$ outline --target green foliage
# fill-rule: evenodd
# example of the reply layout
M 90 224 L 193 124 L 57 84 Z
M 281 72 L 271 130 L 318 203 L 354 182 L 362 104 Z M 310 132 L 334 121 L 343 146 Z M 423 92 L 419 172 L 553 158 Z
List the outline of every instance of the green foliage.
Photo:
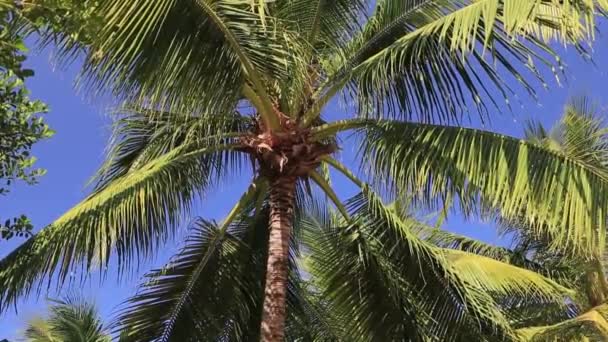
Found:
M 24 84 L 25 79 L 33 75 L 33 70 L 24 68 L 23 64 L 27 50 L 18 32 L 14 14 L 7 8 L 0 6 L 0 195 L 6 195 L 9 191 L 10 186 L 17 180 L 22 180 L 29 184 L 35 184 L 38 178 L 44 174 L 44 170 L 32 168 L 37 158 L 31 155 L 31 148 L 37 142 L 53 135 L 53 131 L 44 123 L 40 114 L 47 111 L 46 106 L 39 101 L 33 101 L 28 96 L 29 92 Z M 0 227 L 0 239 L 9 239 L 15 236 L 29 236 L 33 227 L 25 215 L 11 219 L 7 219 Z
M 29 321 L 24 333 L 25 341 L 32 342 L 111 342 L 110 335 L 104 332 L 104 328 L 98 316 L 97 310 L 94 306 L 75 297 L 68 297 L 63 300 L 50 300 L 51 304 L 48 317 L 45 318 L 37 317 Z
M 538 342 L 549 342 L 568 341 L 577 342 L 600 341 L 608 339 L 608 305 L 604 304 L 596 307 L 581 315 L 571 319 L 549 326 L 524 328 L 517 331 L 523 341 Z
M 91 90 L 109 91 L 130 103 L 128 115 L 118 117 L 113 143 L 93 193 L 0 262 L 0 309 L 4 309 L 52 278 L 62 285 L 69 273 L 81 265 L 85 273 L 110 264 L 115 254 L 121 273 L 158 250 L 214 186 L 241 176 L 239 169 L 251 157 L 255 182 L 221 225 L 200 220 L 198 229 L 172 264 L 151 273 L 139 293 L 130 300 L 116 322 L 125 340 L 258 340 L 268 231 L 267 193 L 277 174 L 263 169 L 264 151 L 313 147 L 312 141 L 338 140 L 340 132 L 356 130 L 361 134 L 346 136 L 345 144 L 363 143 L 358 161 L 364 180 L 329 155 L 319 156 L 314 169 L 298 180 L 295 229 L 293 233 L 287 332 L 292 339 L 367 341 L 422 339 L 449 340 L 502 340 L 516 337 L 514 307 L 562 306 L 573 295 L 559 283 L 540 274 L 488 258 L 497 252 L 462 239 L 452 243 L 421 232 L 420 224 L 383 203 L 384 196 L 399 198 L 411 194 L 427 207 L 457 203 L 467 214 L 484 213 L 525 221 L 531 234 L 550 237 L 549 250 L 566 247 L 569 254 L 599 251 L 605 240 L 608 173 L 596 163 L 548 146 L 484 131 L 446 125 L 467 118 L 464 109 L 473 102 L 484 119 L 486 104 L 496 104 L 509 95 L 508 78 L 512 78 L 533 94 L 532 83 L 543 80 L 534 63 L 550 67 L 559 75 L 560 64 L 550 44 L 554 40 L 575 44 L 582 53 L 594 30 L 594 15 L 608 8 L 607 1 L 462 0 L 378 1 L 372 14 L 364 1 L 136 0 L 59 1 L 35 0 L 21 12 L 27 20 L 37 4 L 69 9 L 38 30 L 47 39 L 59 39 L 60 56 L 83 51 L 83 78 Z M 357 102 L 352 120 L 326 123 L 320 117 L 327 104 L 341 94 Z M 343 173 L 362 193 L 345 203 L 332 186 L 330 167 Z M 314 217 L 318 192 L 326 196 L 337 210 Z M 311 144 L 281 146 L 295 136 L 310 140 Z M 505 262 L 515 260 L 515 251 L 502 251 Z M 260 138 L 263 142 L 252 148 L 246 142 Z M 483 251 L 487 257 L 469 253 Z M 303 283 L 300 274 L 311 277 Z M 458 245 L 461 251 L 447 250 Z
M 603 195 L 608 189 L 608 171 L 604 168 L 583 162 L 567 154 L 526 141 L 484 131 L 459 127 L 441 126 L 387 121 L 368 129 L 361 152 L 378 184 L 385 184 L 393 192 L 410 191 L 427 205 L 437 205 L 456 195 L 463 210 L 470 213 L 472 208 L 483 209 L 496 208 L 500 216 L 509 219 L 515 219 L 524 216 L 530 228 L 538 234 L 548 234 L 551 238 L 551 247 L 581 253 L 595 253 L 604 246 L 606 226 L 605 216 L 608 211 L 608 203 Z M 554 194 L 548 198 L 547 193 Z
M 505 298 L 516 298 L 522 302 L 561 303 L 571 292 L 537 273 L 473 254 L 436 247 L 414 234 L 424 225 L 410 217 L 401 216 L 382 205 L 374 195 L 368 192 L 351 201 L 354 224 L 345 226 L 327 214 L 306 220 L 307 234 L 306 241 L 310 254 L 306 260 L 306 270 L 311 274 L 314 287 L 321 292 L 320 297 L 325 300 L 335 330 L 343 340 L 404 340 L 422 338 L 434 340 L 466 340 L 472 336 L 480 339 L 512 334 L 498 303 Z
M 17 77 L 13 70 L 5 70 L 0 79 L 0 116 L 1 120 L 0 125 L 1 129 L 0 134 L 0 176 L 5 184 L 0 189 L 0 194 L 5 194 L 8 190 L 8 186 L 18 178 L 30 184 L 34 184 L 39 176 L 43 175 L 45 171 L 38 169 L 31 169 L 36 159 L 31 154 L 31 146 L 40 140 L 50 137 L 53 133 L 38 114 L 46 111 L 46 107 L 38 101 L 31 101 L 27 96 L 28 91 L 23 86 L 23 80 Z
M 34 28 L 43 32 L 47 32 L 52 33 L 49 41 L 58 44 L 68 44 L 66 47 L 70 46 L 69 44 L 85 44 L 92 42 L 95 34 L 101 27 L 102 22 L 96 11 L 99 1 L 93 0 L 42 0 L 40 1 L 24 1 L 20 8 L 20 14 L 25 17 Z
M 265 196 L 259 184 L 247 192 L 228 217 L 220 224 L 199 219 L 195 221 L 185 246 L 164 268 L 148 273 L 137 294 L 127 300 L 114 323 L 114 331 L 123 333 L 119 341 L 193 341 L 225 339 L 232 341 L 250 341 L 259 339 L 259 329 L 268 242 L 267 224 L 269 216 L 268 208 L 264 207 L 259 211 L 255 210 L 252 202 L 258 195 Z M 299 292 L 300 279 L 295 268 L 294 254 L 292 258 L 288 303 L 292 315 L 304 312 L 303 301 Z

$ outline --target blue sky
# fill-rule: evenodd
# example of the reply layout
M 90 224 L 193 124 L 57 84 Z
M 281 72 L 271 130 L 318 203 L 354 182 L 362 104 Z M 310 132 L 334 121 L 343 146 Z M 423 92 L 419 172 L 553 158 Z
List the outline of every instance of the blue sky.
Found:
M 107 105 L 103 101 L 86 99 L 75 90 L 74 79 L 78 69 L 77 64 L 66 69 L 53 70 L 49 50 L 34 53 L 26 64 L 37 73 L 28 83 L 33 97 L 42 100 L 50 106 L 51 111 L 45 119 L 57 133 L 54 137 L 35 146 L 34 151 L 39 160 L 37 165 L 49 171 L 36 186 L 16 185 L 8 196 L 0 199 L 0 210 L 3 218 L 26 213 L 38 229 L 50 223 L 88 194 L 86 184 L 103 159 L 106 143 L 110 135 L 111 123 Z M 605 69 L 608 62 L 608 37 L 599 36 L 596 42 L 593 56 L 597 65 L 582 61 L 572 50 L 564 52 L 565 62 L 568 66 L 568 81 L 560 87 L 554 82 L 550 84 L 550 90 L 539 90 L 539 104 L 526 96 L 521 97 L 523 106 L 514 106 L 512 114 L 492 114 L 491 130 L 521 137 L 523 122 L 532 117 L 548 125 L 554 122 L 559 116 L 567 98 L 572 95 L 589 94 L 603 105 L 607 105 L 608 81 Z M 101 285 L 98 277 L 94 276 L 79 292 L 97 304 L 104 318 L 110 318 L 117 305 L 133 293 L 140 277 L 150 266 L 161 265 L 176 251 L 182 239 L 178 238 L 160 252 L 155 260 L 151 260 L 123 282 L 118 284 L 111 269 L 107 279 Z M 56 297 L 57 293 L 51 289 L 50 293 L 43 292 L 38 298 L 34 296 L 22 300 L 18 306 L 18 315 L 11 311 L 0 316 L 0 338 L 16 339 L 26 320 L 37 314 L 44 314 L 47 307 L 45 296 Z M 219 219 L 228 211 L 240 192 L 244 190 L 249 179 L 245 177 L 235 177 L 234 183 L 214 190 L 208 197 L 198 214 Z M 457 215 L 453 215 L 445 225 L 451 230 L 489 241 L 495 241 L 495 235 L 490 225 L 475 221 L 467 222 Z M 21 240 L 0 241 L 0 257 L 5 255 L 18 245 Z M 329 108 L 334 116 L 346 116 L 339 107 L 334 105 Z M 347 145 L 343 154 L 347 156 L 352 153 Z M 344 186 L 342 182 L 334 182 L 339 188 Z M 184 237 L 185 229 L 180 234 Z

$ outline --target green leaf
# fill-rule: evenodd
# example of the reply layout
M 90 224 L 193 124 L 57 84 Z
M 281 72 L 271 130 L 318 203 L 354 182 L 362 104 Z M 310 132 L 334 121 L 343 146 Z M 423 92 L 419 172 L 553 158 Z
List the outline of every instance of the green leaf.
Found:
M 586 1 L 572 0 L 560 2 L 517 0 L 490 0 L 470 1 L 416 0 L 412 1 L 384 0 L 377 3 L 375 12 L 367 22 L 361 34 L 355 37 L 346 48 L 338 50 L 332 59 L 325 62 L 329 77 L 317 93 L 321 98 L 319 106 L 312 108 L 306 115 L 309 120 L 315 117 L 330 98 L 348 87 L 346 95 L 357 101 L 360 115 L 374 117 L 389 116 L 422 121 L 459 122 L 470 106 L 477 106 L 483 120 L 488 113 L 486 105 L 491 102 L 497 110 L 501 110 L 513 91 L 510 85 L 513 80 L 534 96 L 531 79 L 537 79 L 541 85 L 547 84 L 534 62 L 550 67 L 556 74 L 560 65 L 556 55 L 546 43 L 555 39 L 578 44 L 590 37 L 594 21 L 595 8 Z
M 472 210 L 489 210 L 505 218 L 524 219 L 536 233 L 551 235 L 551 246 L 572 253 L 592 253 L 604 245 L 606 223 L 604 217 L 608 210 L 608 203 L 603 195 L 608 186 L 608 173 L 602 168 L 584 163 L 551 149 L 521 140 L 489 132 L 459 127 L 428 125 L 393 121 L 366 128 L 367 133 L 361 152 L 362 160 L 366 161 L 376 180 L 385 184 L 393 191 L 403 192 L 409 190 L 426 204 L 433 206 L 443 199 L 458 195 L 460 205 L 466 213 Z
M 520 336 L 522 341 L 538 342 L 553 341 L 571 341 L 575 342 L 598 341 L 606 340 L 608 337 L 608 304 L 603 304 L 592 309 L 577 317 L 554 325 L 524 328 L 517 331 Z
M 492 298 L 472 286 L 466 286 L 452 270 L 442 251 L 423 241 L 412 231 L 410 223 L 402 221 L 395 213 L 385 207 L 368 188 L 346 204 L 354 223 L 346 224 L 339 220 L 334 221 L 328 214 L 322 214 L 321 218 L 308 220 L 306 242 L 309 252 L 306 268 L 337 321 L 333 326 L 340 327 L 339 333 L 344 339 L 353 341 L 434 338 L 439 340 L 459 336 L 506 336 L 511 334 L 506 318 L 498 311 Z
M 117 253 L 120 269 L 127 269 L 135 259 L 150 255 L 157 245 L 167 240 L 184 215 L 188 213 L 195 196 L 201 196 L 213 180 L 211 177 L 217 152 L 234 147 L 230 145 L 218 145 L 199 148 L 195 145 L 183 145 L 146 163 L 132 172 L 116 179 L 84 200 L 0 261 L 0 289 L 1 307 L 3 311 L 20 296 L 41 285 L 41 281 L 47 277 L 57 276 L 59 286 L 75 266 L 84 264 L 89 271 L 98 266 L 106 267 L 112 253 Z

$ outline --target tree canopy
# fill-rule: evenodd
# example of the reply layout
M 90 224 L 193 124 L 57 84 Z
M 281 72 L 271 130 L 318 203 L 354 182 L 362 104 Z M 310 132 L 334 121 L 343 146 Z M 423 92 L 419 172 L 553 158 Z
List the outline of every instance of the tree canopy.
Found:
M 0 195 L 6 195 L 9 191 L 11 184 L 18 180 L 31 184 L 35 184 L 38 178 L 44 174 L 44 170 L 33 168 L 36 158 L 31 155 L 31 148 L 36 142 L 51 137 L 53 132 L 44 122 L 41 114 L 47 112 L 46 106 L 39 101 L 29 99 L 29 92 L 24 83 L 27 78 L 33 76 L 34 72 L 22 66 L 26 56 L 27 49 L 20 33 L 19 24 L 13 9 L 0 2 Z M 31 232 L 32 226 L 26 215 L 0 220 L 0 238 L 9 239 L 14 236 L 28 236 Z
M 211 190 L 247 173 L 253 179 L 223 220 L 196 219 L 188 244 L 165 267 L 151 272 L 139 291 L 128 302 L 115 323 L 129 341 L 262 340 L 266 342 L 282 341 L 310 326 L 311 339 L 367 341 L 402 340 L 515 340 L 520 334 L 507 307 L 551 304 L 563 309 L 575 294 L 550 276 L 483 255 L 435 244 L 424 223 L 407 214 L 400 202 L 408 196 L 424 210 L 454 206 L 468 214 L 489 213 L 508 221 L 521 220 L 532 236 L 547 236 L 547 250 L 594 256 L 605 246 L 608 172 L 576 154 L 544 144 L 463 126 L 460 122 L 474 115 L 484 120 L 515 92 L 513 84 L 534 95 L 534 86 L 544 83 L 543 67 L 559 75 L 561 64 L 551 42 L 573 44 L 582 54 L 594 35 L 596 15 L 608 9 L 606 1 L 481 0 L 471 1 L 237 0 L 75 0 L 58 2 L 74 6 L 73 17 L 52 16 L 49 25 L 34 26 L 46 42 L 53 42 L 62 57 L 82 56 L 82 81 L 88 91 L 112 93 L 121 103 L 107 159 L 98 172 L 94 189 L 86 198 L 0 261 L 0 311 L 41 287 L 49 278 L 62 285 L 73 270 L 91 271 L 116 265 L 117 272 L 129 271 L 162 248 L 198 207 L 208 202 Z M 353 112 L 336 121 L 327 103 L 344 98 Z M 336 173 L 351 181 L 358 194 L 346 197 L 331 181 Z M 358 146 L 358 156 L 350 166 L 340 162 L 341 146 Z M 39 0 L 22 7 L 23 17 L 35 23 L 36 4 L 49 5 L 53 0 Z

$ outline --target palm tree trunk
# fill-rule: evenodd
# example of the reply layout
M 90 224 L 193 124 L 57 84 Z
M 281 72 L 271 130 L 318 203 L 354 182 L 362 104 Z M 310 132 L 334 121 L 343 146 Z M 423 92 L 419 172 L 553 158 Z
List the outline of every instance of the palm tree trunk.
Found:
M 594 307 L 599 305 L 605 303 L 608 296 L 608 284 L 606 280 L 602 265 L 599 258 L 595 257 L 590 261 L 591 267 L 586 273 L 587 281 L 587 295 L 591 306 Z
M 296 178 L 289 176 L 284 176 L 272 181 L 270 191 L 270 227 L 265 291 L 261 329 L 261 341 L 266 342 L 283 342 L 285 337 L 286 303 L 289 255 L 289 242 L 292 228 Z

